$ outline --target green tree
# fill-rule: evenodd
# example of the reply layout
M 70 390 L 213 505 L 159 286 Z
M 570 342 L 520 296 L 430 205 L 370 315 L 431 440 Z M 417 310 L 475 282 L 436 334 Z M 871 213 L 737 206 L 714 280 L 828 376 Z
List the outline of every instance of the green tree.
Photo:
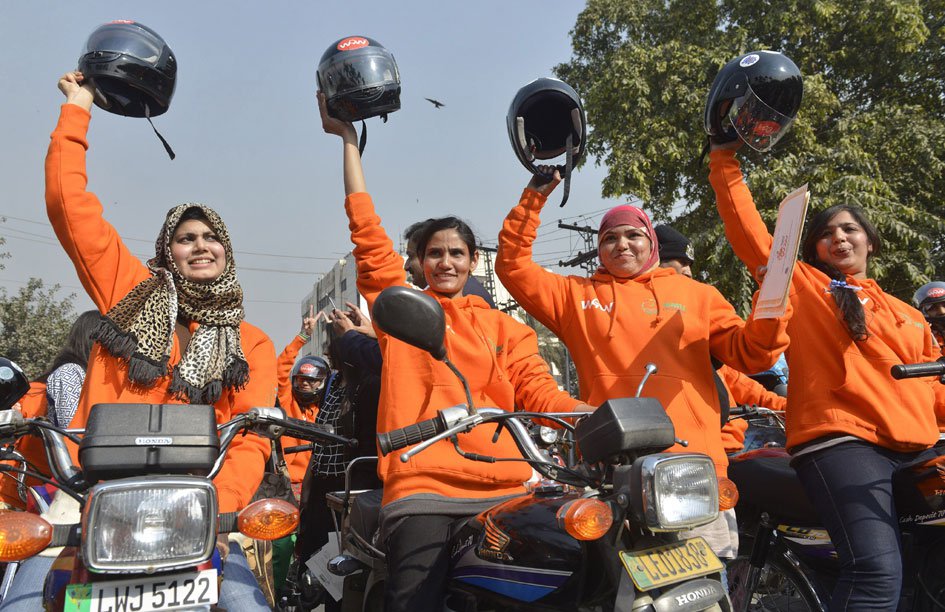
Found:
M 772 230 L 778 202 L 795 187 L 807 182 L 812 194 L 810 213 L 841 202 L 864 206 L 886 242 L 884 255 L 875 260 L 871 273 L 887 290 L 905 299 L 931 276 L 945 276 L 945 207 L 941 198 L 945 191 L 945 0 L 785 0 L 774 5 L 764 0 L 589 0 L 572 31 L 573 58 L 555 71 L 583 95 L 591 128 L 589 150 L 609 166 L 602 190 L 605 196 L 637 195 L 657 220 L 668 220 L 685 204 L 674 224 L 694 239 L 701 268 L 740 309 L 746 310 L 754 284 L 727 244 L 715 208 L 706 165 L 698 161 L 705 139 L 702 126 L 705 98 L 716 72 L 728 60 L 753 49 L 778 49 L 793 59 L 804 75 L 805 99 L 790 133 L 767 155 L 741 150 L 742 167 L 763 216 Z
M 16 295 L 8 295 L 6 289 L 0 289 L 0 354 L 14 361 L 32 378 L 43 373 L 60 350 L 75 318 L 73 311 L 74 293 L 62 299 L 57 297 L 59 285 L 44 289 L 43 280 L 32 278 Z

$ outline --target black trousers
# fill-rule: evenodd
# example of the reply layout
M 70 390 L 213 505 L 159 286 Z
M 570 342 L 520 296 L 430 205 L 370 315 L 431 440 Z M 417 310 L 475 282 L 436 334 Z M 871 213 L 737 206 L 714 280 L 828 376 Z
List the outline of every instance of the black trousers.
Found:
M 447 546 L 450 526 L 457 518 L 443 515 L 415 515 L 401 520 L 387 539 L 387 576 L 384 596 L 385 612 L 412 612 L 441 609 L 445 595 L 449 557 Z
M 300 511 L 300 524 L 295 547 L 296 556 L 300 561 L 300 568 L 304 566 L 304 562 L 328 542 L 328 534 L 335 530 L 332 514 L 327 505 L 325 498 L 326 494 L 333 491 L 343 490 L 345 486 L 344 475 L 329 476 L 317 475 L 310 468 L 306 473 L 302 488 L 302 499 Z

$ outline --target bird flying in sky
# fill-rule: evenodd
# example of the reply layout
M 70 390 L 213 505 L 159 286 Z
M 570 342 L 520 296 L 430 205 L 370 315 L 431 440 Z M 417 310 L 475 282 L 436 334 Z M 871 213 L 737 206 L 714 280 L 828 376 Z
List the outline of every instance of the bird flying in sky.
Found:
M 436 108 L 440 108 L 444 106 L 445 106 L 445 104 L 434 99 L 428 98 L 424 98 L 428 101 L 433 104 Z

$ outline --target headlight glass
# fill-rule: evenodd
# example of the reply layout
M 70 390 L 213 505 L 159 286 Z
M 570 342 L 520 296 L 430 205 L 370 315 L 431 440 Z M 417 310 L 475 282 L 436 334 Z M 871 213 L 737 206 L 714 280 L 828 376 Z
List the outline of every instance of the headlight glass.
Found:
M 713 462 L 704 455 L 651 456 L 644 458 L 650 465 L 644 465 L 641 473 L 644 490 L 644 510 L 648 527 L 658 530 L 679 530 L 703 525 L 715 520 L 718 514 L 718 485 Z
M 169 478 L 135 478 L 101 484 L 93 489 L 83 524 L 83 552 L 90 568 L 97 571 L 119 572 L 164 570 L 192 565 L 204 561 L 212 553 L 217 509 L 216 499 L 212 484 L 205 479 Z

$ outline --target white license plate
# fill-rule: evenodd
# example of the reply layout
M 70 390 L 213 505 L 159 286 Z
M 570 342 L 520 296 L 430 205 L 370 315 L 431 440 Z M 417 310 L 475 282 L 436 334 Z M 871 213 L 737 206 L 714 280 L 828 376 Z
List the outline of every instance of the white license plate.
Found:
M 214 604 L 218 602 L 218 582 L 216 569 L 208 569 L 203 571 L 128 580 L 106 581 L 87 584 L 72 584 L 67 587 L 64 610 L 68 612 L 120 612 L 124 611 L 147 612 L 181 609 Z

